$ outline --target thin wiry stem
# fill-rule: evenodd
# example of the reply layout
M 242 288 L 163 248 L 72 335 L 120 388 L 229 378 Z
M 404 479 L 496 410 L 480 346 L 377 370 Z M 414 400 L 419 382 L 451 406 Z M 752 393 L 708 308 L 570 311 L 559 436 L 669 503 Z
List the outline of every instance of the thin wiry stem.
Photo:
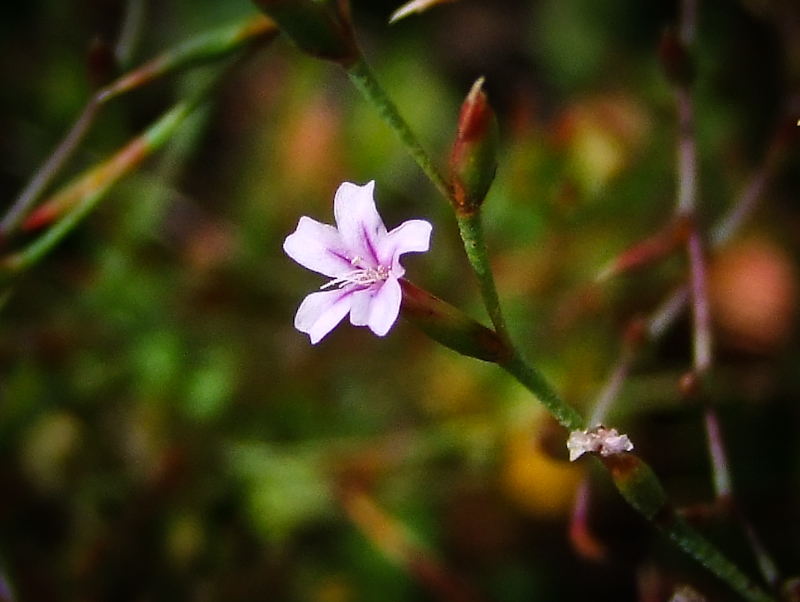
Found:
M 701 378 L 709 371 L 713 362 L 711 323 L 703 242 L 696 219 L 692 219 L 687 251 L 689 262 L 693 325 L 693 365 L 694 375 Z M 697 203 L 697 156 L 694 129 L 694 106 L 689 85 L 678 85 L 676 91 L 679 125 L 678 160 L 679 190 L 677 211 L 681 214 L 695 218 Z M 716 410 L 703 395 L 705 401 L 704 418 L 716 497 L 720 500 L 731 500 L 733 496 L 730 468 Z M 697 18 L 697 0 L 682 0 L 680 32 L 681 41 L 687 51 L 692 47 L 695 37 Z M 761 544 L 748 520 L 740 512 L 740 517 L 762 569 L 774 565 Z M 742 211 L 752 203 L 751 198 L 759 194 L 763 183 L 757 179 L 752 188 L 745 191 L 749 196 L 745 196 Z M 775 575 L 764 571 L 768 580 Z M 772 157 L 768 157 L 767 165 L 771 163 Z
M 34 204 L 78 148 L 96 117 L 100 104 L 95 96 L 88 104 L 71 129 L 53 153 L 39 169 L 17 198 L 0 222 L 0 233 L 6 236 L 15 230 Z
M 677 214 L 690 217 L 690 231 L 687 243 L 687 253 L 689 261 L 689 286 L 691 293 L 693 356 L 693 372 L 695 378 L 703 378 L 713 363 L 712 340 L 706 271 L 703 243 L 696 218 L 698 198 L 698 170 L 695 131 L 695 110 L 690 83 L 681 82 L 675 90 L 678 120 L 677 165 L 678 185 Z M 705 423 L 717 497 L 728 497 L 731 492 L 729 468 L 716 414 L 712 406 L 705 403 Z M 697 14 L 697 0 L 682 0 L 681 8 L 679 35 L 685 52 L 689 53 L 694 42 Z
M 509 330 L 502 310 L 483 233 L 481 212 L 465 214 L 457 214 L 458 225 L 468 260 L 476 276 L 483 301 L 496 332 L 506 345 L 511 345 Z
M 657 309 L 647 321 L 646 333 L 650 340 L 656 340 L 662 336 L 675 321 L 685 308 L 689 298 L 688 286 L 681 286 L 670 295 Z
M 89 101 L 84 110 L 68 133 L 52 154 L 38 170 L 0 221 L 0 235 L 7 237 L 15 232 L 46 189 L 65 166 L 81 144 L 103 105 L 116 97 L 147 84 L 185 67 L 217 60 L 252 44 L 268 40 L 277 34 L 277 27 L 267 19 L 260 17 L 252 19 L 202 35 L 160 55 L 97 92 Z
M 126 8 L 117 42 L 114 51 L 115 57 L 119 65 L 125 66 L 129 65 L 134 55 L 145 23 L 146 7 L 146 0 L 128 0 L 126 3 Z
M 759 569 L 766 582 L 776 590 L 781 580 L 781 576 L 776 564 L 766 550 L 751 523 L 740 513 L 740 520 L 744 527 L 745 533 L 753 549 Z
M 687 48 L 694 43 L 697 21 L 698 0 L 682 0 L 680 11 L 680 24 L 679 33 L 681 41 Z
M 616 364 L 595 403 L 592 415 L 589 420 L 590 428 L 602 424 L 612 405 L 617 398 L 622 387 L 627 379 L 634 355 L 628 345 L 626 346 Z
M 445 602 L 482 602 L 483 598 L 467 583 L 450 570 L 445 564 L 419 543 L 414 535 L 405 525 L 382 509 L 370 494 L 355 487 L 345 485 L 340 489 L 339 496 L 345 512 L 349 518 L 360 531 L 386 558 L 406 572 L 428 591 L 433 598 Z
M 678 191 L 677 210 L 680 215 L 693 215 L 697 205 L 697 152 L 695 140 L 694 105 L 689 88 L 681 85 L 676 92 L 676 101 L 679 136 L 677 146 L 677 171 Z
M 714 480 L 714 486 L 716 497 L 722 499 L 731 498 L 733 491 L 730 476 L 730 472 L 727 457 L 717 414 L 709 408 L 705 413 L 705 422 L 709 451 L 712 461 Z
M 694 351 L 694 369 L 697 375 L 703 375 L 713 362 L 710 317 L 708 306 L 705 261 L 703 243 L 695 216 L 698 202 L 698 164 L 695 131 L 695 108 L 690 83 L 680 83 L 675 89 L 678 124 L 677 160 L 677 179 L 678 187 L 676 212 L 681 216 L 689 216 L 691 229 L 687 246 L 690 268 L 690 285 L 692 293 L 693 331 Z M 689 52 L 694 42 L 697 17 L 697 0 L 682 0 L 681 7 L 679 36 L 685 52 Z
M 695 228 L 689 238 L 688 248 L 692 297 L 693 322 L 694 326 L 693 339 L 694 370 L 697 375 L 702 375 L 707 372 L 713 362 L 712 349 L 711 320 L 708 296 L 705 258 L 700 234 Z
M 376 110 L 384 121 L 395 133 L 404 145 L 411 156 L 443 196 L 449 199 L 450 194 L 449 187 L 446 180 L 400 113 L 396 105 L 382 87 L 362 55 L 346 70 L 351 81 L 366 99 Z
M 13 274 L 25 270 L 40 260 L 64 238 L 97 204 L 105 195 L 111 186 L 136 167 L 146 158 L 165 143 L 195 107 L 196 102 L 184 102 L 169 111 L 141 136 L 135 138 L 109 160 L 87 172 L 53 199 L 55 203 L 73 207 L 39 238 L 23 250 L 2 259 L 0 267 L 8 273 Z
M 771 138 L 763 164 L 751 177 L 749 181 L 735 200 L 730 209 L 711 229 L 709 233 L 709 244 L 714 248 L 721 246 L 727 242 L 740 231 L 743 224 L 751 217 L 764 193 L 770 185 L 777 169 L 782 163 L 788 148 L 787 123 L 794 114 L 792 107 L 787 105 L 786 114 L 780 120 Z
M 694 372 L 699 375 L 707 371 L 713 362 L 710 321 L 702 240 L 694 217 L 697 200 L 697 154 L 694 136 L 694 109 L 689 88 L 681 85 L 676 91 L 676 101 L 680 133 L 677 148 L 678 193 L 676 212 L 690 217 L 692 229 L 687 245 L 691 272 L 689 284 L 679 287 L 648 319 L 644 330 L 645 338 L 651 341 L 660 338 L 683 311 L 691 299 L 692 303 L 694 327 Z M 787 139 L 782 122 L 777 127 L 761 167 L 755 172 L 731 205 L 727 213 L 710 229 L 708 243 L 710 248 L 717 248 L 729 241 L 752 215 L 782 160 L 786 155 Z M 713 472 L 714 488 L 718 499 L 732 502 L 733 490 L 729 467 L 717 414 L 712 407 L 706 406 L 704 417 Z M 778 585 L 780 576 L 775 564 L 758 537 L 750 522 L 739 510 L 738 516 L 754 553 L 761 573 L 767 583 L 774 587 Z M 633 358 L 629 348 L 625 348 L 600 395 L 592 418 L 593 422 L 606 413 L 610 397 L 620 390 Z M 693 42 L 695 34 L 697 5 L 695 0 L 683 0 L 680 38 L 687 47 Z

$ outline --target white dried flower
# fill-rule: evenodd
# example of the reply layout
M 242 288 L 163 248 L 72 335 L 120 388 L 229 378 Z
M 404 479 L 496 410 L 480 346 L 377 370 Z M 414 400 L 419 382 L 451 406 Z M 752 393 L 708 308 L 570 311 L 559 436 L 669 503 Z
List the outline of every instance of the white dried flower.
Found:
M 635 448 L 626 434 L 619 434 L 617 430 L 600 425 L 585 431 L 575 430 L 569 436 L 567 443 L 570 461 L 574 461 L 586 453 L 598 453 L 605 457 L 631 451 Z

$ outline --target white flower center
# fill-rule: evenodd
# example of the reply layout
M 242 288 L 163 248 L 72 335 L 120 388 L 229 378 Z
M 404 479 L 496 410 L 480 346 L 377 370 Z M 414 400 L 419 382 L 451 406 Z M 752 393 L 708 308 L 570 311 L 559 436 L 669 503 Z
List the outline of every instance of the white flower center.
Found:
M 326 289 L 334 287 L 341 288 L 349 284 L 353 284 L 365 288 L 373 284 L 384 281 L 390 276 L 391 271 L 389 267 L 381 265 L 374 267 L 363 265 L 363 259 L 358 256 L 354 256 L 350 261 L 351 265 L 356 268 L 352 271 L 344 274 L 328 282 L 319 288 Z

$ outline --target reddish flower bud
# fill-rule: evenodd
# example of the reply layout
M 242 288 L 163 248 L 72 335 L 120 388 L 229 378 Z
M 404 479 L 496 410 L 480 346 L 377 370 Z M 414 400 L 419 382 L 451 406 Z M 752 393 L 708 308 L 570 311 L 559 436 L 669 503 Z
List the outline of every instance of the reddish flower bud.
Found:
M 490 362 L 501 363 L 507 360 L 512 352 L 495 332 L 477 322 L 453 306 L 421 289 L 404 279 L 400 279 L 402 294 L 402 315 L 435 341 L 463 355 Z
M 686 47 L 680 39 L 676 31 L 672 29 L 667 29 L 662 36 L 659 47 L 659 57 L 668 81 L 673 84 L 680 86 L 686 86 L 690 85 L 694 77 L 694 66 L 688 52 Z
M 497 166 L 497 150 L 499 134 L 496 117 L 482 88 L 484 80 L 480 77 L 474 84 L 462 106 L 458 124 L 458 128 L 450 159 L 450 175 L 453 201 L 457 212 L 464 213 L 473 213 L 479 209 L 495 177 Z
M 301 50 L 316 57 L 335 62 L 346 68 L 353 64 L 360 55 L 356 42 L 350 14 L 348 0 L 253 0 L 259 9 L 273 19 Z
M 104 39 L 97 37 L 92 41 L 87 54 L 87 61 L 88 75 L 91 85 L 96 89 L 100 89 L 112 82 L 117 76 L 119 68 L 112 46 Z

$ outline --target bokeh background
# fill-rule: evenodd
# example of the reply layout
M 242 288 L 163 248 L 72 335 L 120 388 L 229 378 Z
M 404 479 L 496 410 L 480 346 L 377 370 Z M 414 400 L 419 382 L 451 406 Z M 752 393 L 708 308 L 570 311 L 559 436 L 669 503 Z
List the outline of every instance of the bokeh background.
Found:
M 431 252 L 405 258 L 408 278 L 486 322 L 449 207 L 337 67 L 310 59 L 281 38 L 242 63 L 164 151 L 114 188 L 95 213 L 46 260 L 19 280 L 0 312 L 0 600 L 307 600 L 319 602 L 382 601 L 667 600 L 675 583 L 690 583 L 713 599 L 727 600 L 731 594 L 664 541 L 624 504 L 592 462 L 566 463 L 563 436 L 526 392 L 497 369 L 441 348 L 402 320 L 384 340 L 344 324 L 315 347 L 291 326 L 300 299 L 323 282 L 285 257 L 280 245 L 302 214 L 331 223 L 333 193 L 341 181 L 376 181 L 377 201 L 389 228 L 408 218 L 424 218 L 435 224 Z M 502 126 L 500 169 L 485 208 L 487 238 L 515 338 L 569 401 L 588 412 L 621 352 L 624 329 L 637 316 L 649 314 L 687 274 L 682 254 L 596 286 L 595 275 L 624 248 L 667 225 L 674 209 L 675 98 L 658 61 L 658 39 L 676 19 L 676 2 L 623 0 L 462 0 L 387 26 L 397 2 L 353 0 L 358 38 L 381 81 L 432 154 L 443 163 L 455 130 L 459 103 L 481 74 Z M 712 388 L 729 449 L 737 501 L 787 577 L 800 573 L 799 352 L 796 325 L 800 234 L 800 154 L 790 147 L 755 217 L 732 243 L 709 260 L 718 357 Z M 702 224 L 714 224 L 761 166 L 776 123 L 800 85 L 800 9 L 792 0 L 700 1 L 696 90 Z M 94 90 L 86 56 L 92 42 L 117 42 L 127 9 L 123 0 L 39 0 L 0 7 L 0 191 L 7 207 L 78 115 Z M 614 424 L 624 428 L 682 506 L 714 501 L 700 407 L 682 400 L 677 383 L 692 361 L 687 317 L 641 353 L 613 411 Z M 105 110 L 63 179 L 109 155 L 220 67 L 200 66 L 119 99 Z M 145 24 L 127 47 L 123 71 L 203 31 L 256 14 L 246 0 L 143 2 Z M 755 565 L 734 517 L 721 513 L 701 524 L 749 572 Z M 591 487 L 589 528 L 569 537 L 575 492 L 585 478 Z M 426 552 L 416 565 L 386 551 L 395 527 Z

